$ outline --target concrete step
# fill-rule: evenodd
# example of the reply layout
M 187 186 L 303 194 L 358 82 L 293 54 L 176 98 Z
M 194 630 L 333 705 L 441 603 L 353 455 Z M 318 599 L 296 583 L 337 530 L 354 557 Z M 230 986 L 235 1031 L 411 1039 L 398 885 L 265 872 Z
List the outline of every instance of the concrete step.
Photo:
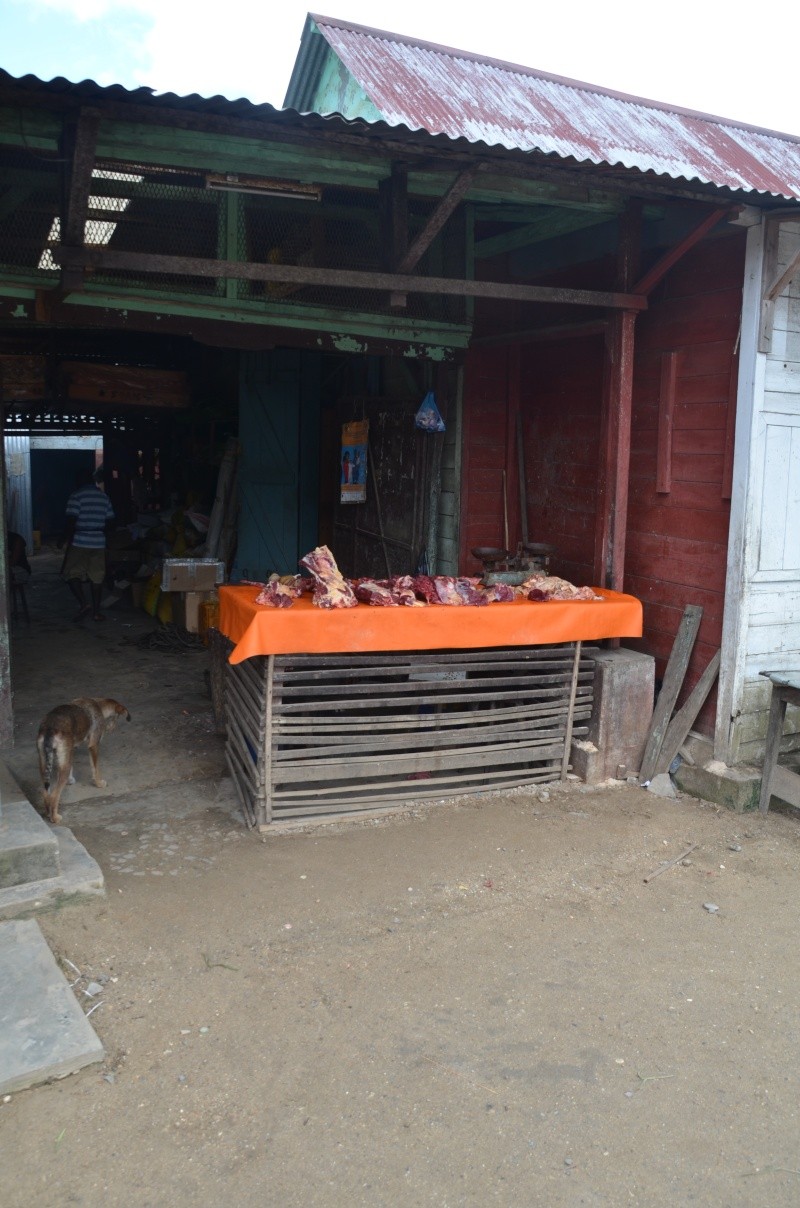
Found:
M 0 1094 L 9 1093 L 67 1075 L 104 1058 L 103 1047 L 51 953 L 37 923 L 31 919 L 0 923 Z
M 58 876 L 20 884 L 0 890 L 0 920 L 27 917 L 47 910 L 59 908 L 64 905 L 96 900 L 105 896 L 104 878 L 99 866 L 68 828 L 61 826 L 51 828 L 58 847 L 58 859 L 60 871 Z
M 26 883 L 54 878 L 60 875 L 58 842 L 51 828 L 37 812 L 25 796 L 4 763 L 0 762 L 0 890 Z
M 60 875 L 58 842 L 51 828 L 36 812 L 30 802 L 22 801 L 7 803 L 3 801 L 0 823 L 0 890 L 29 882 L 55 878 Z

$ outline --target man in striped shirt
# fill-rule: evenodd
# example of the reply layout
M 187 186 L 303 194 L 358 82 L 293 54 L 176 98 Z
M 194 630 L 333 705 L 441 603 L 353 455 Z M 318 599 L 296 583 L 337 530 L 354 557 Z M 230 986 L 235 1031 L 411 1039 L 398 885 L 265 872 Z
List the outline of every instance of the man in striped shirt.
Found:
M 114 521 L 114 512 L 108 496 L 97 485 L 104 480 L 99 469 L 95 474 L 88 472 L 83 476 L 82 484 L 70 495 L 66 509 L 65 538 L 67 545 L 62 574 L 79 605 L 79 611 L 75 619 L 80 620 L 92 613 L 96 622 L 106 619 L 100 611 L 101 591 L 106 572 L 106 540 Z M 92 603 L 87 603 L 85 587 L 88 581 Z

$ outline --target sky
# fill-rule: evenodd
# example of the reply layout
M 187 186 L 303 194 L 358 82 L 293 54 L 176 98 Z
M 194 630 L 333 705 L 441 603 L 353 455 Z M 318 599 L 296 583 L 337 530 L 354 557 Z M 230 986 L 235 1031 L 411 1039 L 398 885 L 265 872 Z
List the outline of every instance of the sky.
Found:
M 800 31 L 799 0 L 771 0 L 757 17 L 749 6 L 698 0 L 672 0 L 668 6 L 645 0 L 573 0 L 562 4 L 537 0 L 470 0 L 447 4 L 438 0 L 322 0 L 324 14 L 485 55 L 637 95 L 800 136 L 800 93 L 792 50 Z M 171 92 L 282 104 L 307 12 L 307 0 L 122 0 L 0 0 L 0 66 L 16 77 L 31 73 L 46 81 L 57 76 Z

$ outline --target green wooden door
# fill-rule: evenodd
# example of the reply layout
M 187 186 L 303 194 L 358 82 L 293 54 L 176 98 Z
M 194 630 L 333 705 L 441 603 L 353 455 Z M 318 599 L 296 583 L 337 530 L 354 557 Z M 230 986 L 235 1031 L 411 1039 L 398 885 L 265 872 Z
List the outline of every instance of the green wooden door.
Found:
M 280 349 L 262 352 L 242 352 L 240 364 L 240 427 L 241 455 L 239 472 L 240 514 L 237 554 L 232 577 L 264 580 L 269 573 L 296 573 L 298 558 L 317 544 L 319 433 L 320 355 L 306 350 Z

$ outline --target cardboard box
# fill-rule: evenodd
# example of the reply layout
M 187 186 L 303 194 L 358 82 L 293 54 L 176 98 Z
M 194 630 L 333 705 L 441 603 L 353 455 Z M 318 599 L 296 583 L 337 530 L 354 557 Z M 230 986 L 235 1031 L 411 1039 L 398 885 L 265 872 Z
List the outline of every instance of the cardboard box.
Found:
M 201 592 L 208 591 L 224 581 L 224 563 L 213 559 L 194 559 L 190 558 L 176 559 L 169 558 L 163 561 L 161 590 L 169 592 Z
M 172 602 L 172 617 L 175 624 L 194 634 L 199 633 L 199 620 L 200 604 L 211 596 L 211 591 L 191 591 L 187 592 L 173 592 L 171 596 Z

